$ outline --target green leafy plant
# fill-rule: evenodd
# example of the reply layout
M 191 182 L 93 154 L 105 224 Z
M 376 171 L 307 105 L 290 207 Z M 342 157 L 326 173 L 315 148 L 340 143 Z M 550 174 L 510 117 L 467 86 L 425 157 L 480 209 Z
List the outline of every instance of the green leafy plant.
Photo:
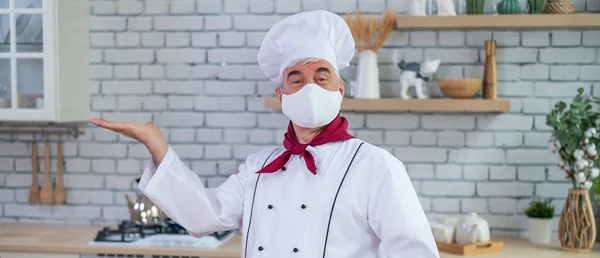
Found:
M 600 101 L 597 97 L 585 95 L 583 88 L 578 88 L 577 94 L 569 105 L 562 101 L 557 102 L 552 110 L 546 117 L 546 125 L 550 126 L 553 130 L 549 148 L 554 153 L 558 153 L 559 157 L 557 166 L 566 172 L 566 178 L 570 179 L 575 189 L 588 189 L 592 188 L 594 179 L 597 178 L 600 172 L 599 166 L 598 153 L 600 146 L 600 113 L 594 109 L 593 104 L 598 105 Z
M 524 210 L 524 214 L 525 213 L 527 217 L 534 218 L 538 218 L 545 219 L 552 218 L 554 213 L 555 207 L 551 199 L 545 200 L 539 200 L 535 199 L 530 202 L 529 207 Z

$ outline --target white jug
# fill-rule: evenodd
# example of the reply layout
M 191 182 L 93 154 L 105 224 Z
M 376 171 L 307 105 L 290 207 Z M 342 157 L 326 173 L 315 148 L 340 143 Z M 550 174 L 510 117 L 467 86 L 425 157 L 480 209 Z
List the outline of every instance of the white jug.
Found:
M 380 98 L 379 71 L 378 63 L 377 58 L 377 53 L 370 50 L 365 50 L 359 53 L 358 58 L 357 72 L 356 76 L 358 94 L 356 94 L 355 98 L 378 99 Z

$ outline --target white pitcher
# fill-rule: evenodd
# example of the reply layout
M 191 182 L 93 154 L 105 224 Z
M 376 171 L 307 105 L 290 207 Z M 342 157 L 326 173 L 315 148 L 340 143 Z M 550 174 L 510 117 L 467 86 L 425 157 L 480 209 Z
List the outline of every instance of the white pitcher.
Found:
M 377 53 L 370 50 L 365 50 L 360 52 L 358 56 L 357 76 L 357 80 L 358 93 L 355 98 L 380 99 L 379 70 L 377 58 Z

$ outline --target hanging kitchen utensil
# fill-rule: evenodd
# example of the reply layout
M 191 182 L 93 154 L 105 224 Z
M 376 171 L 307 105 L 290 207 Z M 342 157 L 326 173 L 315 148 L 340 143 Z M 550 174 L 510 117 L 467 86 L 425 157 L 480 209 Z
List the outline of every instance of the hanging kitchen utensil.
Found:
M 63 175 L 63 155 L 62 142 L 59 138 L 59 140 L 57 144 L 57 173 L 56 184 L 54 192 L 54 203 L 57 204 L 61 204 L 65 203 L 66 197 L 66 192 L 64 188 Z
M 28 203 L 31 204 L 36 204 L 40 203 L 40 190 L 38 182 L 37 173 L 38 175 L 37 154 L 37 146 L 36 137 L 37 136 L 33 135 L 33 139 L 31 145 L 31 150 L 32 172 L 32 185 L 31 183 L 29 198 Z
M 46 134 L 45 151 L 45 178 L 44 183 L 41 190 L 41 199 L 42 203 L 46 204 L 50 204 L 54 202 L 54 197 L 51 180 L 51 175 L 50 171 L 51 167 L 50 161 L 51 163 L 50 156 L 50 144 Z

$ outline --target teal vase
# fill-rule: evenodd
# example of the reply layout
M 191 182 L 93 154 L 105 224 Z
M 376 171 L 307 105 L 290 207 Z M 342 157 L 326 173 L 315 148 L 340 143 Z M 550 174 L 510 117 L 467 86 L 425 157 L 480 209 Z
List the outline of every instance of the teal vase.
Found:
M 521 9 L 521 6 L 518 0 L 503 0 L 498 4 L 497 8 L 499 14 L 516 14 L 520 13 Z

